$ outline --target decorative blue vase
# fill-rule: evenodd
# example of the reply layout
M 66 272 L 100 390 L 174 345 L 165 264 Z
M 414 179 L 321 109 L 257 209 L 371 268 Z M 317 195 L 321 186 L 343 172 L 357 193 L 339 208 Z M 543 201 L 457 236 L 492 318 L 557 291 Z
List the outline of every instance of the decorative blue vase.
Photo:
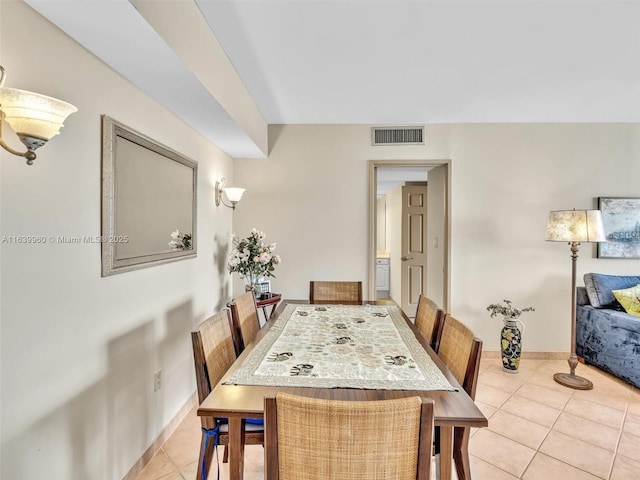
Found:
M 518 369 L 521 355 L 521 332 L 517 324 L 519 320 L 508 318 L 504 318 L 504 326 L 501 332 L 501 352 L 503 367 L 504 371 L 515 374 L 518 373 Z M 525 326 L 520 322 L 523 327 Z

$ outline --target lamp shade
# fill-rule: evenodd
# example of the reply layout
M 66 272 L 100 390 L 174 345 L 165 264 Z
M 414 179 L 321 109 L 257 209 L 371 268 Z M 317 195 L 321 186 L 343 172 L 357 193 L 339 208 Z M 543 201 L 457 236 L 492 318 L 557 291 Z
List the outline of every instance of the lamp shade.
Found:
M 227 197 L 230 202 L 235 203 L 239 202 L 245 190 L 244 188 L 230 187 L 225 187 L 227 188 L 223 188 L 223 191 Z
M 58 133 L 68 115 L 77 111 L 76 107 L 68 103 L 54 98 L 23 90 L 0 87 L 0 110 L 4 113 L 6 122 L 10 125 L 16 134 L 39 138 L 47 141 Z
M 606 241 L 601 214 L 600 210 L 577 210 L 568 210 L 550 211 L 548 221 L 546 239 L 548 241 L 577 242 L 602 242 Z

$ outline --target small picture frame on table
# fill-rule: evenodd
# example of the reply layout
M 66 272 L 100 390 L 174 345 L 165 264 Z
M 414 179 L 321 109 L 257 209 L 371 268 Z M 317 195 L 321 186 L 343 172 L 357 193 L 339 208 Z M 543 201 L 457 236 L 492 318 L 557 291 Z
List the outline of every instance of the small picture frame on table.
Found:
M 256 292 L 256 297 L 259 299 L 263 299 L 270 298 L 271 294 L 271 285 L 270 281 L 264 281 L 257 284 L 258 289 Z

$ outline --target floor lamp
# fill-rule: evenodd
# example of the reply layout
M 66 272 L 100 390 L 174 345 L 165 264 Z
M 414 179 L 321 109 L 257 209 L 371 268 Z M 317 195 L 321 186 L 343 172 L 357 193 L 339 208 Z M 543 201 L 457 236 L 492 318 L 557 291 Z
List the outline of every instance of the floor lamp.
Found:
M 586 390 L 594 388 L 592 382 L 582 377 L 575 375 L 575 370 L 578 364 L 576 353 L 576 266 L 580 242 L 606 242 L 600 210 L 573 210 L 550 211 L 547 228 L 546 241 L 552 241 L 567 242 L 570 246 L 572 266 L 572 279 L 571 290 L 572 294 L 571 305 L 571 352 L 568 362 L 570 369 L 570 373 L 554 373 L 554 380 L 559 384 L 575 389 Z

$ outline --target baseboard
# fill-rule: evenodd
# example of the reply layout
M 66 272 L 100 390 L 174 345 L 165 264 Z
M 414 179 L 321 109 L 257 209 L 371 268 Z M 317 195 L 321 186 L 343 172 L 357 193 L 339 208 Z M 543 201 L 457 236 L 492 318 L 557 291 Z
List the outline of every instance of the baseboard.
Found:
M 568 352 L 523 352 L 521 356 L 522 359 L 541 360 L 565 360 L 569 357 L 570 353 Z M 485 350 L 483 348 L 482 355 L 482 359 L 501 359 L 501 351 Z
M 140 474 L 144 468 L 152 459 L 186 416 L 197 404 L 197 395 L 195 391 L 171 420 L 168 425 L 164 428 L 155 440 L 135 463 L 123 478 L 123 480 L 135 480 Z

